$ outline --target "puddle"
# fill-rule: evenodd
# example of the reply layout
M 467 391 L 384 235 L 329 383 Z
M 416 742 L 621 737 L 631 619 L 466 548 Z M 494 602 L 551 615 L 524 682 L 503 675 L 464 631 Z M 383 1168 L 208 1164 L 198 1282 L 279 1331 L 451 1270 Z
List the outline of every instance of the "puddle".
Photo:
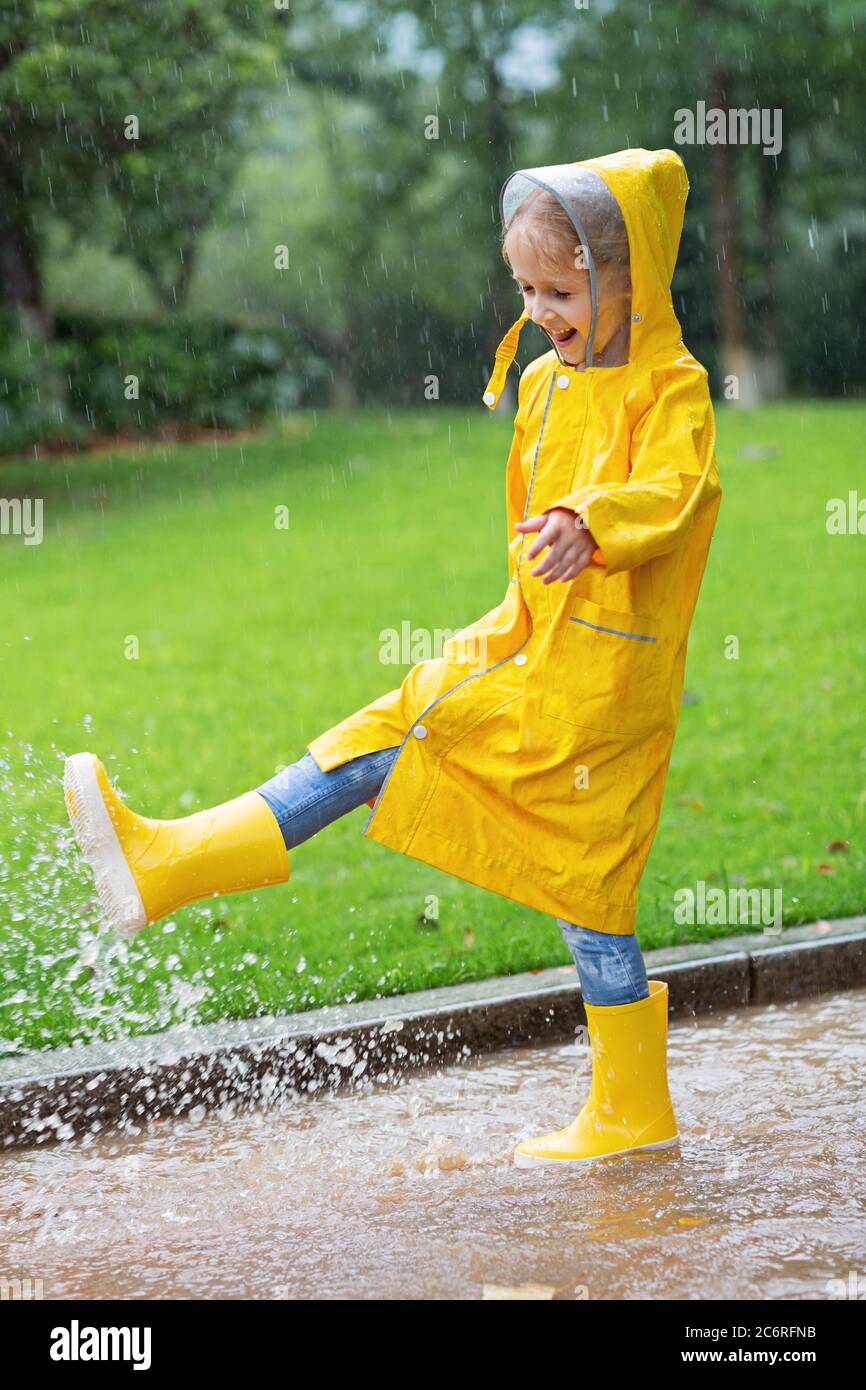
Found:
M 618 1299 L 827 1299 L 837 1281 L 866 1295 L 866 1182 L 862 1173 L 866 1128 L 866 989 L 676 1023 L 670 1029 L 669 1080 L 681 1135 L 680 1151 L 609 1160 L 570 1171 L 516 1169 L 510 1155 L 518 1139 L 567 1124 L 588 1093 L 589 1050 L 560 1046 L 523 1048 L 366 1090 L 294 1098 L 277 1109 L 241 1117 L 206 1116 L 153 1125 L 139 1135 L 105 1135 L 0 1157 L 0 1276 L 41 1279 L 44 1298 L 373 1299 L 467 1299 L 502 1297 Z

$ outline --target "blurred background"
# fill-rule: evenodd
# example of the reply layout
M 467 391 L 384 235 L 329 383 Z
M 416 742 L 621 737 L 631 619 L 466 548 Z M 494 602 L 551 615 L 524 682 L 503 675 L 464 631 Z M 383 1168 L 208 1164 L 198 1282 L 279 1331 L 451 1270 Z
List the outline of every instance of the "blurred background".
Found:
M 18 0 L 0 22 L 0 449 L 51 448 L 97 435 L 245 427 L 294 407 L 422 403 L 424 375 L 434 372 L 443 402 L 477 402 L 499 337 L 521 308 L 497 251 L 499 187 L 516 167 L 577 160 L 631 146 L 677 148 L 692 182 L 673 297 L 687 344 L 708 369 L 716 395 L 730 370 L 742 378 L 742 404 L 793 395 L 861 395 L 866 375 L 866 178 L 862 156 L 866 25 L 855 1 L 765 0 L 760 7 L 734 0 L 591 0 L 542 6 L 517 0 L 324 0 L 236 6 L 224 0 L 144 0 L 135 6 L 103 0 Z M 757 145 L 675 145 L 676 111 L 706 108 L 779 110 L 783 117 L 781 150 L 769 156 Z M 535 332 L 523 358 L 546 349 Z M 130 400 L 130 375 L 142 383 Z

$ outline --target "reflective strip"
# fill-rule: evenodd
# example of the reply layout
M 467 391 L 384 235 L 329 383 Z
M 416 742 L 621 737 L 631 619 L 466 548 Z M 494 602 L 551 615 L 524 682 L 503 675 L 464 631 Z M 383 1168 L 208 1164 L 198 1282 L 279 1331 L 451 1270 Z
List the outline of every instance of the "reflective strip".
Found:
M 529 510 L 537 460 L 546 424 L 555 381 L 556 374 L 555 369 L 552 373 L 539 434 L 534 455 L 523 520 L 527 520 L 529 516 Z M 516 573 L 519 585 L 520 566 L 526 541 L 526 533 L 522 533 Z
M 478 679 L 512 660 L 516 653 L 512 652 L 491 667 L 463 678 L 441 694 L 424 709 L 407 731 L 396 753 L 370 813 L 362 828 L 362 834 L 365 834 L 395 768 L 401 752 L 417 724 L 442 700 L 469 681 Z M 524 647 L 534 634 L 534 626 L 517 651 Z
M 656 642 L 658 638 L 629 633 L 597 625 L 573 616 L 568 619 L 598 631 L 609 633 L 634 640 L 649 642 Z

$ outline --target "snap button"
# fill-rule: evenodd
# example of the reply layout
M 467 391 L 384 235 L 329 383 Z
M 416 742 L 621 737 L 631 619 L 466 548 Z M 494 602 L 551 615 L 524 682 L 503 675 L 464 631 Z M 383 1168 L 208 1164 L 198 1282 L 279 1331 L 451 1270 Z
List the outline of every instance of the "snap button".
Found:
M 641 314 L 635 314 L 631 316 L 633 322 L 641 322 Z
M 496 399 L 494 391 L 485 391 L 483 398 L 484 403 L 488 405 L 493 405 Z
M 524 653 L 518 653 L 514 658 L 514 664 L 518 665 L 522 665 L 526 663 L 528 659 L 527 655 Z
M 569 380 L 568 376 L 563 374 L 557 378 L 557 386 L 562 389 L 566 389 L 569 385 Z
M 427 733 L 426 727 L 422 724 L 417 724 L 413 730 L 415 737 L 420 739 L 426 737 Z

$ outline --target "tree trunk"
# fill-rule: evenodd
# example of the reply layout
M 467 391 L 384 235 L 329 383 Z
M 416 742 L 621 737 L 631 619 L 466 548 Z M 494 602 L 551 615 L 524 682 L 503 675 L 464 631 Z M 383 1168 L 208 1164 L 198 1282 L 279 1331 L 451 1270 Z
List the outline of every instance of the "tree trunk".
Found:
M 489 34 L 476 32 L 477 61 L 483 75 L 487 98 L 485 110 L 486 120 L 486 139 L 483 146 L 486 156 L 485 182 L 496 202 L 493 211 L 492 225 L 495 237 L 495 253 L 491 260 L 491 305 L 493 313 L 486 337 L 491 356 L 504 333 L 519 313 L 518 299 L 508 292 L 505 270 L 498 248 L 501 227 L 498 203 L 498 195 L 506 173 L 511 167 L 513 157 L 511 132 L 496 61 L 497 55 Z
M 736 213 L 734 163 L 731 147 L 725 143 L 709 146 L 711 156 L 713 229 L 718 268 L 718 300 L 720 339 L 720 361 L 725 397 L 741 407 L 754 406 L 760 398 L 755 355 L 748 341 L 743 305 L 739 287 L 739 273 L 735 218 Z M 717 109 L 727 110 L 729 78 L 723 70 L 714 67 L 711 78 L 711 105 Z M 736 395 L 726 394 L 732 384 Z
M 777 161 L 761 155 L 760 179 L 761 221 L 767 253 L 766 269 L 767 309 L 764 324 L 764 350 L 760 376 L 763 397 L 778 400 L 787 394 L 785 362 L 781 348 L 782 330 L 780 314 L 781 294 L 778 271 L 780 250 L 778 208 L 781 185 Z
M 24 333 L 49 339 L 53 336 L 54 326 L 52 317 L 43 304 L 39 268 L 31 230 L 26 220 L 4 221 L 0 224 L 0 298 L 17 310 Z M 4 197 L 10 199 L 6 206 L 11 209 L 20 191 L 4 188 Z
M 154 284 L 163 306 L 170 314 L 184 309 L 187 302 L 197 256 L 198 246 L 196 231 L 191 231 L 186 241 L 179 247 L 178 267 L 170 285 L 164 285 L 159 282 L 157 271 L 154 267 Z
M 48 352 L 54 336 L 54 319 L 43 302 L 41 278 L 35 241 L 28 214 L 15 218 L 12 211 L 21 205 L 21 192 L 16 181 L 0 178 L 0 207 L 5 202 L 6 218 L 0 221 L 0 303 L 10 306 L 17 317 L 19 335 L 31 344 L 30 353 L 34 363 L 32 411 L 39 419 L 37 438 L 43 439 L 65 434 L 68 392 L 66 377 L 51 364 Z
M 358 402 L 357 390 L 349 359 L 342 357 L 337 357 L 333 360 L 330 399 L 331 406 L 336 410 L 345 411 L 356 409 Z

